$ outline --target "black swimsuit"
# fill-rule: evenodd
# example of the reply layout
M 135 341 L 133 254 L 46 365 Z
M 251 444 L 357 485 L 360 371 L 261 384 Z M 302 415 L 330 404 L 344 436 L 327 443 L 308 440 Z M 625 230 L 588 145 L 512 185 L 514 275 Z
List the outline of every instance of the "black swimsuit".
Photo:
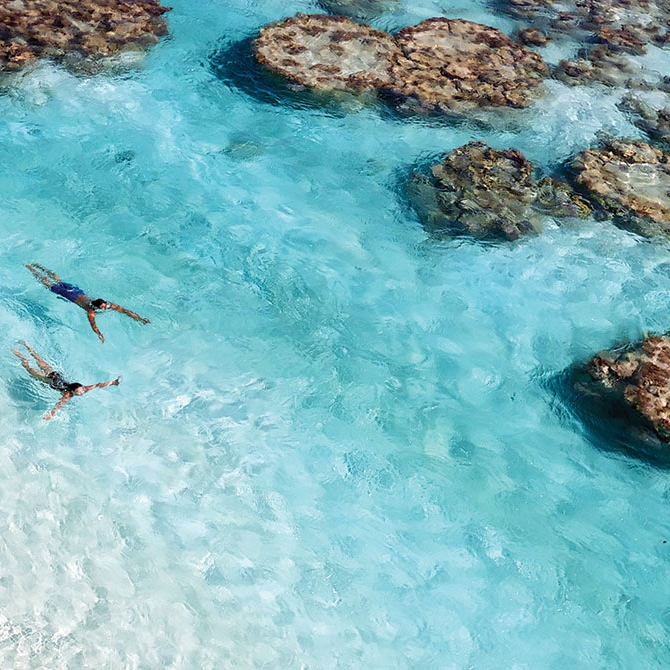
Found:
M 69 391 L 70 382 L 69 384 L 60 373 L 56 371 L 53 371 L 48 374 L 47 378 L 50 387 L 60 392 L 65 392 Z

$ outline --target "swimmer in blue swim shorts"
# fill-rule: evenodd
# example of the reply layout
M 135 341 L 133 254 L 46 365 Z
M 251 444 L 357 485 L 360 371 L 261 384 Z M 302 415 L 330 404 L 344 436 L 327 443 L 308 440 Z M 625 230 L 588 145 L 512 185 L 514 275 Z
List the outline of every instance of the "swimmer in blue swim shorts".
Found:
M 29 373 L 32 376 L 62 394 L 61 398 L 50 412 L 44 416 L 44 420 L 50 420 L 55 414 L 68 400 L 74 396 L 80 396 L 94 389 L 106 387 L 119 384 L 121 379 L 120 375 L 114 380 L 86 386 L 76 382 L 72 383 L 67 382 L 63 376 L 52 368 L 37 352 L 35 352 L 27 342 L 22 342 L 27 350 L 35 360 L 38 367 L 36 368 L 31 367 L 29 359 L 17 349 L 12 352 L 20 359 L 23 366 Z
M 149 319 L 143 317 L 118 305 L 100 298 L 93 300 L 86 295 L 83 290 L 76 286 L 62 281 L 58 275 L 38 264 L 25 264 L 38 280 L 58 296 L 79 306 L 87 312 L 88 319 L 92 329 L 98 336 L 101 342 L 104 342 L 104 338 L 96 324 L 96 311 L 114 310 L 124 314 L 144 324 L 149 323 Z

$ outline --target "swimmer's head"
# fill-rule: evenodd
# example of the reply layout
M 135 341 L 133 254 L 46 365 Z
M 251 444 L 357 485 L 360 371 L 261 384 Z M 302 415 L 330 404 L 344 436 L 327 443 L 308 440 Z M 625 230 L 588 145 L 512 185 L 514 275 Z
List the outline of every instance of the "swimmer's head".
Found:
M 67 391 L 75 395 L 82 395 L 84 392 L 84 388 L 82 384 L 78 383 L 71 383 L 67 385 Z
M 100 298 L 93 300 L 91 303 L 95 309 L 106 309 L 107 305 L 106 301 Z

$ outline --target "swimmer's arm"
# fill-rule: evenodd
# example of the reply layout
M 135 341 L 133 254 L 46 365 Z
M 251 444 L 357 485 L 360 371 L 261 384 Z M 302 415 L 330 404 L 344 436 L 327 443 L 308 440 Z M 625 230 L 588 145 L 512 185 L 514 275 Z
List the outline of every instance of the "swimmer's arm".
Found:
M 66 391 L 61 398 L 50 412 L 44 416 L 44 420 L 50 420 L 56 413 L 72 396 L 72 394 Z
M 104 343 L 104 338 L 97 326 L 95 318 L 95 311 L 92 309 L 88 309 L 87 312 L 88 319 L 92 329 L 98 336 L 101 342 Z
M 115 379 L 111 381 L 103 382 L 90 385 L 83 387 L 82 394 L 90 391 L 97 388 L 102 388 L 114 385 L 115 386 L 119 385 L 120 381 L 123 378 L 120 376 Z
M 116 304 L 107 301 L 107 308 L 117 311 L 145 324 L 150 323 L 150 320 L 145 318 L 141 316 L 136 313 L 126 309 Z

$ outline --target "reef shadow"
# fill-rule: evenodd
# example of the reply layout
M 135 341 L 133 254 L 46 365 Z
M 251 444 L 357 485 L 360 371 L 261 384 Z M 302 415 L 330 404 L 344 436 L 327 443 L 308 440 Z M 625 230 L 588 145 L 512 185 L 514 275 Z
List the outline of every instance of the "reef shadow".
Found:
M 381 106 L 376 96 L 338 91 L 326 91 L 322 92 L 297 84 L 278 74 L 272 72 L 257 62 L 253 54 L 254 35 L 248 37 L 232 42 L 223 37 L 208 57 L 207 62 L 210 71 L 220 80 L 230 87 L 239 91 L 256 101 L 278 107 L 285 107 L 337 117 L 341 117 L 364 107 Z
M 628 404 L 624 402 L 619 394 L 605 388 L 591 377 L 585 363 L 576 363 L 548 378 L 543 384 L 546 390 L 557 403 L 554 410 L 569 417 L 582 427 L 584 437 L 597 449 L 604 452 L 623 455 L 661 469 L 670 469 L 670 445 L 661 439 L 649 420 Z

